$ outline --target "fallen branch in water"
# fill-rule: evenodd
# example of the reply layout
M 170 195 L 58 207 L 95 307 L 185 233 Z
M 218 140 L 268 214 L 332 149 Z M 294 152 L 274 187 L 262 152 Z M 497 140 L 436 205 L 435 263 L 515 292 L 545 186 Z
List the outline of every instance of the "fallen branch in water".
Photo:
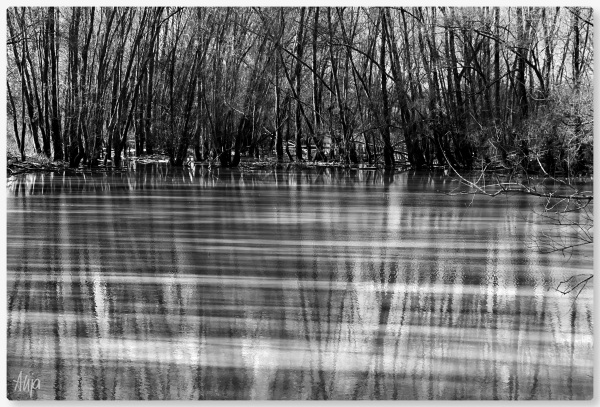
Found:
M 570 294 L 574 291 L 580 286 L 579 290 L 573 299 L 575 300 L 578 298 L 582 291 L 588 283 L 593 277 L 593 274 L 579 274 L 566 279 L 568 280 L 561 281 L 555 290 L 560 293 L 564 295 Z M 561 290 L 561 287 L 564 283 L 565 288 Z M 582 280 L 578 278 L 583 277 Z

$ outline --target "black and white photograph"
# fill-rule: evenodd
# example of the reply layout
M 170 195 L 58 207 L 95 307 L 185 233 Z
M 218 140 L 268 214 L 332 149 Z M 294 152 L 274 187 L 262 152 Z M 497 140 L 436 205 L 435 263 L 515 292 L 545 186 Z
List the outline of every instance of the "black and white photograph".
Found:
M 474 4 L 474 5 L 362 4 L 239 5 L 155 5 L 5 6 L 4 93 L 6 193 L 2 212 L 4 231 L 6 399 L 11 400 L 417 400 L 592 400 L 594 396 L 594 283 L 593 256 L 594 12 L 590 6 Z

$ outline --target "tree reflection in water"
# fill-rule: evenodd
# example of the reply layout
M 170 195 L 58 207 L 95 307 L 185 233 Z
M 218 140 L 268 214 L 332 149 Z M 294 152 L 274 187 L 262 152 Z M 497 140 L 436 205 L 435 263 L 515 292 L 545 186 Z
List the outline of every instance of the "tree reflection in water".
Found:
M 131 173 L 74 175 L 30 174 L 10 180 L 8 187 L 8 397 L 19 398 L 10 382 L 22 372 L 32 372 L 42 383 L 35 396 L 41 399 L 390 399 L 588 399 L 592 397 L 592 288 L 584 290 L 576 303 L 550 289 L 569 276 L 592 269 L 592 253 L 580 250 L 567 262 L 558 255 L 538 255 L 523 244 L 536 230 L 536 225 L 522 221 L 534 199 L 520 196 L 510 204 L 478 198 L 465 210 L 472 197 L 449 197 L 440 193 L 456 186 L 446 176 L 420 173 L 393 174 L 361 170 L 265 171 L 243 172 L 197 166 L 192 169 L 138 164 Z

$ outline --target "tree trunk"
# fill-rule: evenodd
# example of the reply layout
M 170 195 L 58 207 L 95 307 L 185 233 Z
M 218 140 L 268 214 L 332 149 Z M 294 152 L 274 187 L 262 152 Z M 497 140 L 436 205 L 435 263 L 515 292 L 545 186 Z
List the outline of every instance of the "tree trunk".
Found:
M 342 154 L 340 154 L 340 160 L 348 161 L 348 155 L 349 133 L 348 124 L 346 118 L 346 107 L 343 101 L 338 76 L 338 62 L 334 54 L 332 45 L 329 47 L 330 55 L 332 77 L 331 77 L 333 85 L 332 88 L 335 93 L 335 100 L 338 111 L 339 121 L 342 128 L 342 135 L 341 139 L 342 143 Z M 330 43 L 334 43 L 334 35 L 331 14 L 331 8 L 327 9 L 329 36 Z
M 523 9 L 519 7 L 516 8 L 517 20 L 517 38 L 518 44 L 517 61 L 516 94 L 517 101 L 520 111 L 519 121 L 527 120 L 529 109 L 525 77 L 525 59 L 527 56 L 527 52 L 525 34 L 523 26 Z
M 395 164 L 393 147 L 390 138 L 390 116 L 387 85 L 387 75 L 385 71 L 386 64 L 385 60 L 386 48 L 385 49 L 386 41 L 386 36 L 387 26 L 385 12 L 382 7 L 380 10 L 380 17 L 382 22 L 380 55 L 381 83 L 383 110 L 383 115 L 384 123 L 381 131 L 384 144 L 384 159 L 385 167 L 388 168 L 394 167 Z
M 301 62 L 303 55 L 303 40 L 305 7 L 300 7 L 300 19 L 297 31 L 296 41 L 297 43 L 296 52 L 297 58 L 295 71 L 296 87 L 295 95 L 296 97 L 295 123 L 296 133 L 295 137 L 296 145 L 296 157 L 299 161 L 302 160 L 302 136 L 301 113 L 302 108 L 300 99 L 301 93 L 301 74 L 302 66 Z
M 283 143 L 282 136 L 280 128 L 280 99 L 279 76 L 279 64 L 278 62 L 279 58 L 275 57 L 275 63 L 274 67 L 275 71 L 275 129 L 275 144 L 276 154 L 278 162 L 283 162 Z
M 24 134 L 20 139 L 18 128 L 18 119 L 17 112 L 8 79 L 7 80 L 7 88 L 10 104 L 12 110 L 13 116 L 13 121 L 14 135 L 16 140 L 17 146 L 19 152 L 21 157 L 21 161 L 25 161 L 24 146 Z
M 31 93 L 31 87 L 28 70 L 26 62 L 26 56 L 27 52 L 26 45 L 26 41 L 22 40 L 22 52 L 19 56 L 16 46 L 17 42 L 15 39 L 12 43 L 13 52 L 18 71 L 21 78 L 21 90 L 23 97 L 22 105 L 26 105 L 30 123 L 30 127 L 32 131 L 33 140 L 36 153 L 40 154 L 41 150 L 39 143 L 38 132 L 38 120 L 35 114 Z M 7 21 L 11 38 L 16 38 L 16 34 L 10 16 L 8 12 Z M 23 131 L 21 139 L 24 147 L 25 143 L 25 132 Z M 22 30 L 25 30 L 24 19 L 22 22 Z
M 58 103 L 58 59 L 56 35 L 56 20 L 54 7 L 49 7 L 50 31 L 49 31 L 51 78 L 51 132 L 53 143 L 54 161 L 58 161 L 63 160 L 63 144 L 61 135 L 60 122 L 61 121 Z
M 72 10 L 72 19 L 69 34 L 69 61 L 71 74 L 70 81 L 70 92 L 71 96 L 70 101 L 70 115 L 68 128 L 66 137 L 69 143 L 65 145 L 65 156 L 69 161 L 70 168 L 77 168 L 83 155 L 83 146 L 80 129 L 81 109 L 79 92 L 80 88 L 79 77 L 79 48 L 78 43 L 81 8 L 77 7 Z
M 318 134 L 320 127 L 319 90 L 318 92 L 319 87 L 317 79 L 317 41 L 319 13 L 319 7 L 315 7 L 314 12 L 314 19 L 312 35 L 312 78 L 313 90 L 312 95 L 314 128 L 313 135 L 313 139 L 317 148 L 317 152 L 314 160 L 324 160 L 325 158 L 324 154 L 322 154 L 322 149 L 323 147 L 321 139 Z M 308 158 L 310 161 L 310 143 L 308 143 Z

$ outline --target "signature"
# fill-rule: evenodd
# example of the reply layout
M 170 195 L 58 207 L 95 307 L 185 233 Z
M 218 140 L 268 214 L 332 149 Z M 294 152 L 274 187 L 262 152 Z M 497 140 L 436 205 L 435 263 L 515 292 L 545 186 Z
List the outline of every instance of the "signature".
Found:
M 12 381 L 16 383 L 15 386 L 14 391 L 25 392 L 29 392 L 30 398 L 33 396 L 33 391 L 40 389 L 41 384 L 40 380 L 36 378 L 37 379 L 30 378 L 26 374 L 23 378 L 23 373 L 21 370 L 17 379 Z

